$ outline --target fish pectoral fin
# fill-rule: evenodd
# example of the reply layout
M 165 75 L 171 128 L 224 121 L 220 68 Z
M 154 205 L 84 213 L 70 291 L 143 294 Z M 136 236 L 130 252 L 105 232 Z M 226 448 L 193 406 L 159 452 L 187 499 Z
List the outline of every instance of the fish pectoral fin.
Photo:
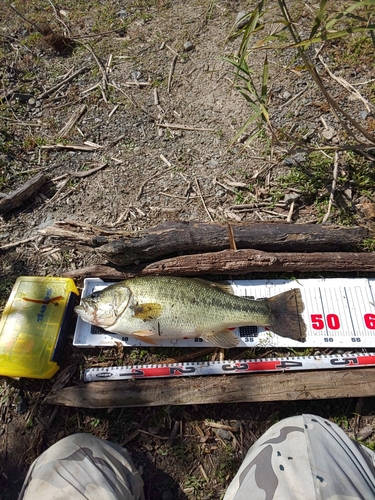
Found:
M 142 304 L 138 304 L 134 306 L 134 317 L 145 321 L 157 319 L 160 315 L 162 311 L 162 306 L 157 303 L 146 303 Z
M 157 343 L 153 337 L 155 336 L 155 332 L 154 332 L 150 330 L 137 330 L 139 331 L 132 332 L 132 336 L 136 339 L 145 343 L 153 345 L 157 345 Z
M 225 348 L 232 348 L 237 346 L 239 342 L 239 339 L 232 330 L 226 329 L 225 330 L 218 332 L 207 333 L 202 335 L 201 337 L 208 342 L 218 347 Z
M 150 330 L 139 330 L 132 332 L 133 337 L 134 336 L 143 337 L 148 337 L 155 336 L 156 334 L 154 331 Z

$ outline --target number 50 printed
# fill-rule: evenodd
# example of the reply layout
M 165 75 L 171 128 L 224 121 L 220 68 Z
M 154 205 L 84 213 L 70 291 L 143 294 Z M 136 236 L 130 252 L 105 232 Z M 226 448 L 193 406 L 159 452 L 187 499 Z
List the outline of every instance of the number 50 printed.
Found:
M 310 319 L 311 317 L 311 325 L 314 330 L 322 330 L 325 328 L 332 330 L 336 330 L 340 329 L 341 325 L 339 317 L 337 314 L 332 313 L 325 316 L 325 318 L 323 314 L 311 314 Z M 371 330 L 375 330 L 375 314 L 367 313 L 363 317 L 366 328 Z

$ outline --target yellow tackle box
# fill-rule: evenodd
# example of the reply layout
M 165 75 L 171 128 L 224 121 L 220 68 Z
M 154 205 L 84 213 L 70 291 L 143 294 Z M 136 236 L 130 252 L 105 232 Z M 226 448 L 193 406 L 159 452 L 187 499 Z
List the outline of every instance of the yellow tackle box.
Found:
M 73 280 L 68 278 L 52 277 L 39 277 L 28 276 L 17 278 L 0 320 L 0 375 L 14 377 L 23 377 L 43 379 L 51 378 L 59 368 L 58 362 L 66 339 L 68 322 L 71 318 L 78 296 L 78 292 Z

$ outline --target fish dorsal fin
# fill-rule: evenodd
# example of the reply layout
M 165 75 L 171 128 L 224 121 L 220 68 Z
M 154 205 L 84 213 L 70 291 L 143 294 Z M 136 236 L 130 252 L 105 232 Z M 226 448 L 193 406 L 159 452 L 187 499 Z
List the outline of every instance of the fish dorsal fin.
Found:
M 202 335 L 202 338 L 208 342 L 218 347 L 225 348 L 232 348 L 237 346 L 239 342 L 239 339 L 232 330 L 226 329 L 220 332 L 210 333 Z
M 214 288 L 216 288 L 231 294 L 235 294 L 232 287 L 228 281 L 217 282 L 213 282 L 209 281 L 199 278 L 194 278 L 194 280 L 210 286 Z
M 162 306 L 158 303 L 146 303 L 142 304 L 138 304 L 133 307 L 134 311 L 134 317 L 141 320 L 148 321 L 156 319 L 161 315 L 162 310 Z
M 227 293 L 229 293 L 233 295 L 234 293 L 233 289 L 229 282 L 225 281 L 221 282 L 215 282 L 211 283 L 211 286 L 218 288 Z

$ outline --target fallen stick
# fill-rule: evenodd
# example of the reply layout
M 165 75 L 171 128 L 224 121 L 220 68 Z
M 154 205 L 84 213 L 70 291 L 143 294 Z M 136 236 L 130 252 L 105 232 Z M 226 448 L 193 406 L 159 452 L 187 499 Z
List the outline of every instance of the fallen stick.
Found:
M 168 79 L 167 90 L 168 94 L 170 94 L 171 88 L 172 78 L 174 70 L 178 57 L 178 55 L 175 55 L 172 61 L 170 70 Z
M 287 373 L 272 373 L 251 375 L 190 377 L 179 379 L 162 379 L 95 382 L 64 388 L 58 391 L 49 393 L 45 399 L 46 403 L 75 407 L 92 408 L 141 407 L 152 406 L 175 405 L 210 404 L 244 402 L 285 401 L 374 396 L 373 382 L 375 375 L 375 367 L 341 370 L 320 370 L 312 372 Z
M 158 123 L 157 126 L 164 128 L 176 129 L 179 130 L 198 131 L 215 131 L 215 129 L 206 128 L 190 126 L 181 124 L 163 123 Z
M 198 253 L 224 250 L 230 248 L 230 243 L 227 226 L 218 224 L 191 222 L 176 222 L 170 221 L 142 232 L 134 238 L 122 238 L 108 241 L 97 249 L 101 256 L 113 263 L 120 266 L 130 265 L 137 261 L 152 261 L 181 252 L 188 253 Z M 346 251 L 357 248 L 367 236 L 368 232 L 364 227 L 348 228 L 302 224 L 280 223 L 267 223 L 262 222 L 245 225 L 238 225 L 232 224 L 233 235 L 238 249 L 250 248 L 273 252 L 307 252 L 330 251 Z
M 67 172 L 70 176 L 79 178 L 83 178 L 89 176 L 98 171 L 102 169 L 108 165 L 108 162 L 104 163 L 99 165 L 98 166 L 86 171 L 74 171 L 68 170 Z
M 328 271 L 349 272 L 354 271 L 375 272 L 375 253 L 329 252 L 303 253 L 271 253 L 250 249 L 236 250 L 229 250 L 200 254 L 180 256 L 149 264 L 142 270 L 142 274 L 192 275 L 213 274 L 240 275 L 252 272 L 307 272 Z
M 40 173 L 30 179 L 25 183 L 15 190 L 9 193 L 4 197 L 0 199 L 0 213 L 5 213 L 10 211 L 16 208 L 21 206 L 25 201 L 38 192 L 40 189 L 46 182 L 48 180 L 45 174 Z
M 187 255 L 166 259 L 146 265 L 132 266 L 121 268 L 102 265 L 96 265 L 67 272 L 64 276 L 76 279 L 90 277 L 97 277 L 107 281 L 114 279 L 116 280 L 145 275 L 198 276 L 207 275 L 221 275 L 238 276 L 256 272 L 317 272 L 324 271 L 347 272 L 359 271 L 364 272 L 375 272 L 375 253 L 329 252 L 305 253 L 270 253 L 252 249 L 234 250 L 227 250 L 202 254 Z M 46 234 L 44 229 L 39 233 Z
M 16 247 L 22 244 L 24 244 L 35 240 L 39 237 L 38 236 L 34 236 L 25 239 L 16 241 L 11 243 L 0 246 L 0 252 L 3 251 L 5 251 Z
M 80 74 L 89 70 L 89 67 L 83 66 L 71 75 L 57 84 L 52 87 L 44 92 L 38 96 L 38 99 L 42 99 L 48 96 L 56 91 L 64 85 L 68 83 L 74 79 L 74 78 Z
M 87 110 L 87 106 L 84 104 L 80 106 L 75 110 L 70 118 L 64 126 L 57 135 L 59 137 L 65 137 L 69 132 L 73 126 L 77 123 Z
M 102 146 L 86 141 L 86 143 L 81 145 L 70 144 L 66 144 L 58 143 L 54 145 L 45 145 L 40 147 L 40 149 L 49 150 L 60 150 L 62 149 L 78 151 L 95 151 L 101 148 L 102 148 Z

